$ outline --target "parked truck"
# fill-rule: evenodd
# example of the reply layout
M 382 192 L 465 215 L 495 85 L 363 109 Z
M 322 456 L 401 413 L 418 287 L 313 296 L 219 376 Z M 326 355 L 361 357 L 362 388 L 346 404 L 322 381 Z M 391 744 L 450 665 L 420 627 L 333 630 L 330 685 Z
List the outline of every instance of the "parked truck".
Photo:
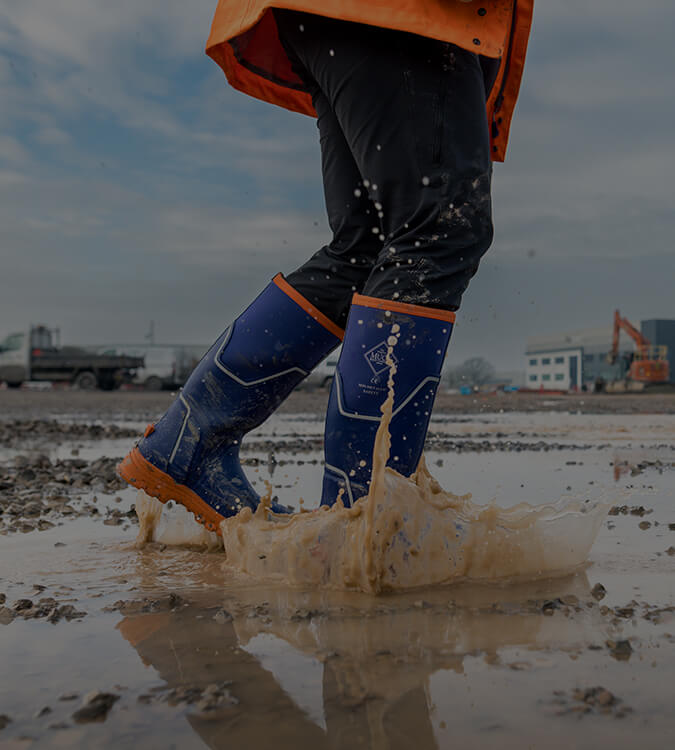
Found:
M 138 356 L 97 354 L 78 347 L 60 346 L 59 330 L 38 324 L 25 332 L 13 333 L 0 342 L 0 381 L 6 382 L 9 387 L 19 387 L 24 382 L 37 381 L 65 382 L 84 390 L 101 389 L 112 390 L 133 379 L 137 370 L 144 365 L 143 357 Z

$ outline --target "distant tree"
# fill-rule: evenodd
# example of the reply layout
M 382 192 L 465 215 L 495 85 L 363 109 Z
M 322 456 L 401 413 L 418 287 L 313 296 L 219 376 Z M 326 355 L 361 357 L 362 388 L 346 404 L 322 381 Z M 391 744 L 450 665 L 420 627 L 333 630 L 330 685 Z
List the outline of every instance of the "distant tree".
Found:
M 482 357 L 474 357 L 466 360 L 457 367 L 449 369 L 445 376 L 445 380 L 448 386 L 457 388 L 463 386 L 481 386 L 489 382 L 494 378 L 496 370 L 493 365 Z

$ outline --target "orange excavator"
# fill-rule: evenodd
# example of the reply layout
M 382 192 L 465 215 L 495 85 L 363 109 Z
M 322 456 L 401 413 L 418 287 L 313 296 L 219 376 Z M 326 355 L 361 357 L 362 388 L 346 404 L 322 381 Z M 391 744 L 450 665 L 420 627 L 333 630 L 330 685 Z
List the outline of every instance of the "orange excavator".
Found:
M 625 377 L 627 383 L 641 384 L 644 386 L 669 382 L 669 367 L 667 346 L 655 346 L 625 318 L 622 318 L 617 309 L 614 315 L 613 341 L 611 350 L 608 356 L 609 363 L 614 364 L 617 360 L 619 349 L 619 338 L 621 330 L 628 334 L 635 342 L 636 348 Z

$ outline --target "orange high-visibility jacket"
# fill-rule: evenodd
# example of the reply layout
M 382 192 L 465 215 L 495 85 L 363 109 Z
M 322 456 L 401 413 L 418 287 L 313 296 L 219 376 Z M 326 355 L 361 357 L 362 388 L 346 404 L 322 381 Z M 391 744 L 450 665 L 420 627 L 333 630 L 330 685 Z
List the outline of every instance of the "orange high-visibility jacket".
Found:
M 500 70 L 487 104 L 487 114 L 492 140 L 492 158 L 497 161 L 504 161 L 510 124 L 520 86 L 530 29 L 534 0 L 219 0 L 206 49 L 207 54 L 221 66 L 233 87 L 255 97 L 301 113 L 316 116 L 310 96 L 294 72 L 279 40 L 276 24 L 270 8 L 275 7 L 303 11 L 333 18 L 405 31 L 451 43 L 489 57 L 501 58 Z

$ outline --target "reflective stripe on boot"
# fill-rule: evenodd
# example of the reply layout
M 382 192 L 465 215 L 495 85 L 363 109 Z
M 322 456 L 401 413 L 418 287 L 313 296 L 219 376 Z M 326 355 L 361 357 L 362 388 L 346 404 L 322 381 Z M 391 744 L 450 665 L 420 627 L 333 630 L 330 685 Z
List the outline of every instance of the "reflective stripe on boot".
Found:
M 367 493 L 370 481 L 375 436 L 381 417 L 381 407 L 387 395 L 387 383 L 390 369 L 386 359 L 388 346 L 393 344 L 392 358 L 396 367 L 394 382 L 395 399 L 391 426 L 391 451 L 387 465 L 405 476 L 410 476 L 417 468 L 422 452 L 441 370 L 455 317 L 454 313 L 357 295 L 350 310 L 344 341 L 330 395 L 325 428 L 325 467 L 322 498 L 322 505 L 333 505 L 340 490 L 344 490 L 342 500 L 348 506 Z
M 175 402 L 120 465 L 119 473 L 127 481 L 163 501 L 174 499 L 184 505 L 210 527 L 245 507 L 256 509 L 260 499 L 242 471 L 239 459 L 241 437 L 263 422 L 322 359 L 340 343 L 341 330 L 305 300 L 279 274 L 218 339 L 194 370 Z

